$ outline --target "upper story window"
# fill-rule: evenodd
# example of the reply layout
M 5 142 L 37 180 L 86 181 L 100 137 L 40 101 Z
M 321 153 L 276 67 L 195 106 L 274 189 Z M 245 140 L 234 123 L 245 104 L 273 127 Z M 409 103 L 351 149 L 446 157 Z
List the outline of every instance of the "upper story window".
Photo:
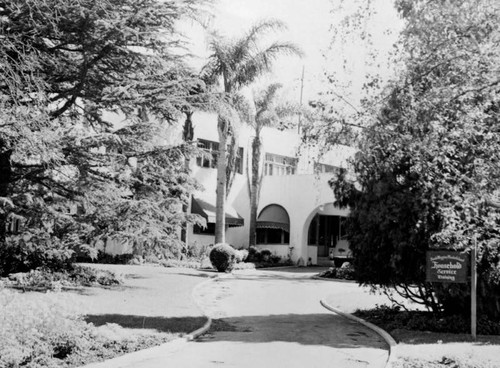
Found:
M 204 150 L 204 154 L 197 157 L 196 162 L 198 166 L 208 168 L 217 168 L 217 162 L 219 146 L 219 142 L 210 141 L 202 139 L 198 139 L 198 146 Z M 237 151 L 237 155 L 235 163 L 235 171 L 241 175 L 243 171 L 243 148 L 239 147 Z
M 315 173 L 327 173 L 338 174 L 340 169 L 339 167 L 332 165 L 320 163 L 315 163 L 314 165 L 314 169 Z
M 296 172 L 297 163 L 297 159 L 293 157 L 284 156 L 270 153 L 266 153 L 265 158 L 264 171 L 265 175 L 270 175 L 268 176 L 276 175 L 274 176 L 283 175 L 294 175 Z
M 198 139 L 198 146 L 204 150 L 204 154 L 197 157 L 196 161 L 198 166 L 202 167 L 211 168 L 216 168 L 217 162 L 219 144 L 218 142 L 208 141 L 209 140 Z

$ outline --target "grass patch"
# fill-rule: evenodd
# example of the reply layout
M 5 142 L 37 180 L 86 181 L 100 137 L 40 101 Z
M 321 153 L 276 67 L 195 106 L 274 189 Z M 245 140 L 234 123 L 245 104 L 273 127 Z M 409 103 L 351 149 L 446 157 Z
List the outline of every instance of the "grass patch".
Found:
M 116 324 L 108 324 L 98 327 L 86 322 L 76 311 L 70 295 L 56 292 L 50 292 L 43 294 L 21 293 L 6 289 L 0 289 L 0 348 L 0 367 L 23 367 L 30 368 L 53 367 L 74 367 L 110 358 L 167 342 L 178 336 L 177 334 L 154 332 L 147 331 L 140 334 L 132 334 Z

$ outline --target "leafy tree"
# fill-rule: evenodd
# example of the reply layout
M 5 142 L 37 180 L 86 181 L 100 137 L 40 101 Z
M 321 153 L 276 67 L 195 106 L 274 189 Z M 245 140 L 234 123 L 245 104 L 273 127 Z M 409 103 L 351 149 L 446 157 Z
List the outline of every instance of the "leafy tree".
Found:
M 338 203 L 352 208 L 348 234 L 361 283 L 385 287 L 394 287 L 405 296 L 422 303 L 436 311 L 468 313 L 470 285 L 450 284 L 431 284 L 425 282 L 425 252 L 430 249 L 453 249 L 469 253 L 477 236 L 479 250 L 477 259 L 479 278 L 479 312 L 494 318 L 500 317 L 500 271 L 499 267 L 500 217 L 497 209 L 485 204 L 485 199 L 497 193 L 500 182 L 499 152 L 500 82 L 498 71 L 500 56 L 500 10 L 496 1 L 396 1 L 396 5 L 406 22 L 399 44 L 403 55 L 404 71 L 392 85 L 371 125 L 365 130 L 359 153 L 354 161 L 357 183 L 348 182 L 343 174 L 333 183 Z
M 66 250 L 75 245 L 85 245 L 98 238 L 116 237 L 125 238 L 139 246 L 174 250 L 179 246 L 178 231 L 182 222 L 186 220 L 179 209 L 195 184 L 183 164 L 185 156 L 190 154 L 190 146 L 168 147 L 158 137 L 166 132 L 165 123 L 174 123 L 185 109 L 197 104 L 191 103 L 193 94 L 204 84 L 185 65 L 175 48 L 179 47 L 179 38 L 175 30 L 175 22 L 182 16 L 195 16 L 199 10 L 195 1 L 115 0 L 66 2 L 61 0 L 14 0 L 0 3 L 0 188 L 1 208 L 0 215 L 1 273 L 35 266 L 40 262 L 29 259 L 28 254 L 53 252 L 49 248 Z M 20 218 L 24 224 L 20 234 L 5 234 L 6 224 Z M 69 214 L 67 209 L 77 207 L 78 211 Z
M 260 44 L 264 36 L 270 31 L 285 29 L 284 23 L 276 20 L 267 20 L 254 25 L 246 34 L 239 38 L 230 40 L 218 34 L 212 33 L 209 44 L 212 53 L 202 72 L 203 79 L 210 85 L 216 86 L 220 81 L 225 97 L 224 102 L 218 109 L 218 122 L 219 148 L 217 165 L 216 216 L 215 243 L 225 243 L 225 202 L 228 191 L 227 185 L 235 164 L 237 148 L 237 130 L 239 123 L 239 115 L 247 109 L 238 108 L 242 103 L 242 98 L 238 93 L 242 88 L 251 84 L 263 74 L 271 70 L 273 61 L 281 55 L 301 55 L 300 51 L 295 45 L 285 42 L 274 42 L 269 45 L 261 47 Z

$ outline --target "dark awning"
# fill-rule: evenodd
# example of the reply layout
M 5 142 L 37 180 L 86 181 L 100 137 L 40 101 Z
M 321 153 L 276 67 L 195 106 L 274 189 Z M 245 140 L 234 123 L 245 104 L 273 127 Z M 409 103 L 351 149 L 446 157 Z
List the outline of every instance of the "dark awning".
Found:
M 289 217 L 287 211 L 282 207 L 278 205 L 271 205 L 264 208 L 261 212 L 257 220 L 257 228 L 281 229 L 287 232 L 290 232 Z
M 197 198 L 193 197 L 191 207 L 191 213 L 199 214 L 206 219 L 207 223 L 215 223 L 216 213 L 216 208 L 215 204 L 211 201 L 206 199 Z M 237 213 L 235 209 L 230 206 L 226 204 L 225 212 L 225 216 L 226 224 L 231 227 L 244 226 L 244 219 Z

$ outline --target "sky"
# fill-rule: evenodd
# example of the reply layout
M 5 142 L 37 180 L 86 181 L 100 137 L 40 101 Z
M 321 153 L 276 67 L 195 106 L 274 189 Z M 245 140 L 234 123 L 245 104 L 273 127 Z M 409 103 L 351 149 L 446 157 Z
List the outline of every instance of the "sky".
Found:
M 305 54 L 303 58 L 293 57 L 283 57 L 277 60 L 272 74 L 263 79 L 262 85 L 277 82 L 282 83 L 289 99 L 299 102 L 300 96 L 302 71 L 304 70 L 303 93 L 303 102 L 316 99 L 319 92 L 325 90 L 325 71 L 334 72 L 346 85 L 350 83 L 348 97 L 356 100 L 359 96 L 364 74 L 368 71 L 365 62 L 369 60 L 370 53 L 366 48 L 366 40 L 352 39 L 341 45 L 337 44 L 331 45 L 332 36 L 331 27 L 340 31 L 339 22 L 354 9 L 357 4 L 362 4 L 368 0 L 343 0 L 343 12 L 339 12 L 338 5 L 342 0 L 216 0 L 213 10 L 214 17 L 207 21 L 210 27 L 229 37 L 239 37 L 253 24 L 264 19 L 279 19 L 288 25 L 288 31 L 273 34 L 272 38 L 284 41 L 291 41 L 300 47 Z M 391 0 L 372 0 L 375 4 L 376 12 L 364 26 L 373 34 L 372 41 L 380 59 L 379 65 L 389 60 L 386 54 L 391 48 L 401 23 L 393 9 Z M 193 61 L 194 67 L 199 68 L 209 54 L 206 45 L 205 31 L 197 24 L 190 22 L 182 25 L 181 30 L 191 42 L 191 52 L 197 56 Z M 378 69 L 390 74 L 390 71 L 384 71 L 385 66 L 380 65 Z M 388 30 L 393 33 L 388 35 Z

